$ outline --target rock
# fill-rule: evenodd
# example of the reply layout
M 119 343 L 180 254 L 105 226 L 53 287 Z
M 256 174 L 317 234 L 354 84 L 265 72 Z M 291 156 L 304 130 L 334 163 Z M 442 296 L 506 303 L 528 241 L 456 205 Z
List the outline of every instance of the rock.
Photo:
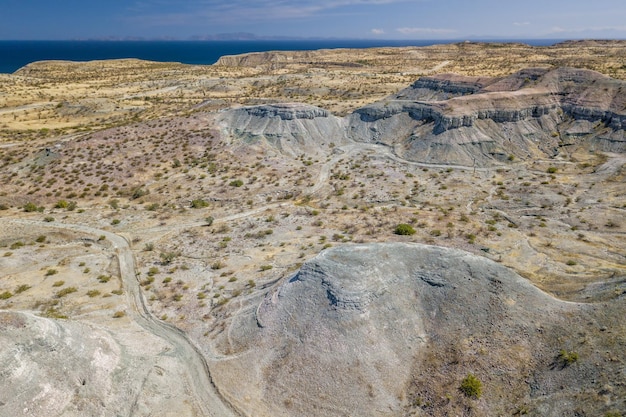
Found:
M 626 96 L 621 92 L 626 86 L 626 82 L 609 78 L 593 71 L 568 68 L 552 70 L 530 68 L 500 79 L 441 75 L 422 78 L 406 89 L 388 99 L 357 110 L 347 118 L 352 140 L 387 144 L 394 147 L 398 154 L 408 159 L 423 162 L 471 165 L 476 161 L 485 164 L 503 162 L 510 154 L 522 160 L 538 156 L 552 156 L 563 140 L 555 132 L 580 129 L 572 126 L 581 121 L 590 122 L 594 127 L 582 138 L 572 141 L 572 135 L 566 139 L 568 145 L 593 145 L 597 150 L 626 153 L 626 146 L 622 140 L 626 122 Z M 597 128 L 605 126 L 612 130 L 608 133 Z
M 244 412 L 258 416 L 403 416 L 411 407 L 408 398 L 418 396 L 434 404 L 449 394 L 451 402 L 446 411 L 453 414 L 461 413 L 465 399 L 457 392 L 458 384 L 469 371 L 477 374 L 488 388 L 476 411 L 480 415 L 513 414 L 515 405 L 535 401 L 539 406 L 553 402 L 552 395 L 571 398 L 589 387 L 592 376 L 606 371 L 589 364 L 579 374 L 573 370 L 558 373 L 548 369 L 560 349 L 553 341 L 574 338 L 594 316 L 589 306 L 560 301 L 542 292 L 514 272 L 492 261 L 458 250 L 416 244 L 387 243 L 347 245 L 327 250 L 304 264 L 296 274 L 271 288 L 262 300 L 249 300 L 250 304 L 233 306 L 231 325 L 215 334 L 215 347 L 226 359 L 212 364 L 217 384 Z M 531 400 L 523 375 L 534 374 L 536 387 L 542 397 Z M 547 410 L 545 415 L 558 416 L 565 410 Z M 570 386 L 565 392 L 555 386 Z M 444 415 L 434 410 L 426 414 Z
M 272 149 L 293 157 L 299 156 L 303 154 L 312 155 L 326 155 L 332 151 L 331 143 L 338 145 L 346 143 L 345 123 L 342 119 L 334 116 L 324 109 L 303 104 L 270 104 L 256 106 L 244 107 L 226 111 L 219 116 L 219 122 L 225 135 L 238 143 L 248 146 L 259 146 L 265 149 Z
M 108 329 L 76 321 L 47 319 L 27 313 L 0 311 L 0 359 L 2 366 L 0 377 L 2 389 L 0 393 L 0 416 L 61 416 L 65 417 L 134 415 L 195 415 L 196 409 L 192 398 L 186 390 L 185 376 L 171 359 L 159 358 L 159 349 L 165 348 L 160 341 L 136 328 L 125 334 L 117 329 Z

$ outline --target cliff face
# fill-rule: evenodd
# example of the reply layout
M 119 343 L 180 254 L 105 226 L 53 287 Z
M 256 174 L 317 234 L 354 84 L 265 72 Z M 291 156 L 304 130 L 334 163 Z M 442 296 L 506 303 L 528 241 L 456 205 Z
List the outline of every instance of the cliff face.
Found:
M 302 104 L 273 104 L 259 106 L 243 107 L 222 113 L 219 117 L 219 122 L 224 133 L 235 140 L 247 146 L 255 146 L 274 150 L 295 157 L 305 154 L 310 155 L 319 155 L 328 153 L 332 148 L 331 144 L 340 145 L 346 141 L 345 126 L 344 120 L 333 115 L 321 108 Z
M 626 152 L 624 133 L 626 126 L 626 97 L 623 93 L 626 83 L 586 70 L 563 68 L 557 70 L 529 69 L 501 79 L 491 79 L 448 75 L 422 78 L 406 89 L 387 100 L 364 107 L 349 116 L 351 138 L 357 141 L 380 142 L 395 147 L 396 152 L 409 159 L 430 162 L 470 164 L 475 160 L 487 164 L 511 155 L 523 159 L 537 155 L 554 155 L 560 146 L 582 143 L 603 151 Z M 581 121 L 590 121 L 591 125 L 581 130 Z
M 328 153 L 332 143 L 339 145 L 349 140 L 383 144 L 393 147 L 395 152 L 406 159 L 423 162 L 467 165 L 500 163 L 512 158 L 523 160 L 530 158 L 555 156 L 563 146 L 585 146 L 599 151 L 626 152 L 626 82 L 613 79 L 592 71 L 569 68 L 552 70 L 530 68 L 503 78 L 467 77 L 452 75 L 424 77 L 388 99 L 368 105 L 341 119 L 320 108 L 301 104 L 278 104 L 247 107 L 227 111 L 220 116 L 223 130 L 230 137 L 249 145 L 266 145 L 290 156 Z

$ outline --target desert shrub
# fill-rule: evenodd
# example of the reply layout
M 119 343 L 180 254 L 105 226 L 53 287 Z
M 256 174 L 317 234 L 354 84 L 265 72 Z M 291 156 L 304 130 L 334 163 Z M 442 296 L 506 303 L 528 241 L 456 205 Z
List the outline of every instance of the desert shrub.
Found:
M 197 209 L 198 208 L 204 208 L 209 206 L 209 203 L 204 200 L 200 199 L 195 199 L 193 200 L 192 200 L 190 205 L 192 209 L 193 208 Z
M 479 399 L 482 393 L 482 384 L 480 380 L 472 374 L 470 373 L 462 381 L 460 386 L 460 390 L 468 397 Z
M 30 202 L 28 202 L 23 206 L 23 210 L 26 212 L 34 212 L 38 210 L 38 208 L 34 203 Z
M 229 185 L 235 187 L 241 187 L 243 185 L 243 181 L 238 179 L 230 182 Z
M 415 229 L 410 225 L 405 223 L 400 223 L 402 224 L 398 224 L 394 230 L 394 233 L 398 235 L 412 235 L 416 233 Z
M 553 174 L 557 172 L 558 170 L 558 168 L 554 167 L 550 167 L 547 169 L 547 173 Z
M 58 291 L 57 292 L 55 295 L 56 298 L 60 298 L 77 291 L 77 288 L 75 287 L 68 287 Z
M 56 220 L 52 217 L 48 217 L 50 216 L 46 217 L 42 220 L 45 222 L 53 222 Z
M 153 251 L 154 249 L 154 244 L 152 243 L 146 243 L 144 246 L 144 251 Z
M 121 221 L 118 219 L 114 219 L 111 221 L 111 225 L 116 225 L 120 224 Z
M 579 357 L 578 353 L 573 351 L 569 352 L 565 350 L 561 350 L 558 355 L 557 358 L 562 365 L 564 366 L 568 366 L 578 361 Z
M 23 247 L 25 245 L 22 241 L 19 241 L 15 242 L 10 245 L 10 249 L 14 250 Z
M 271 265 L 263 265 L 260 267 L 260 271 L 266 271 L 271 269 L 274 267 Z
M 0 299 L 5 300 L 10 298 L 14 295 L 12 293 L 8 291 L 4 291 L 3 293 L 0 293 Z
M 110 279 L 112 277 L 105 275 L 101 275 L 97 277 L 97 278 L 100 283 L 107 283 Z
M 218 270 L 223 268 L 227 265 L 224 262 L 220 261 L 216 261 L 211 265 L 211 269 L 216 270 Z
M 126 315 L 124 311 L 116 311 L 113 315 L 112 317 L 115 318 L 121 318 L 125 316 Z
M 65 283 L 65 281 L 61 280 L 54 282 L 52 286 L 55 287 L 59 287 L 64 285 Z
M 31 288 L 31 286 L 26 284 L 21 284 L 23 285 L 18 286 L 16 290 L 15 289 L 15 294 L 18 294 L 23 292 L 26 291 Z
M 131 198 L 132 200 L 137 199 L 149 194 L 149 191 L 141 187 L 137 187 L 139 188 L 134 189 L 131 194 Z
M 85 294 L 87 295 L 91 298 L 95 297 L 101 294 L 99 290 L 90 290 Z
M 205 219 L 206 224 L 207 226 L 211 226 L 212 225 L 214 221 L 214 217 L 210 216 L 207 216 Z
M 173 252 L 163 252 L 159 254 L 163 264 L 170 264 L 178 255 L 179 257 L 179 253 Z
M 48 269 L 45 275 L 47 276 L 51 276 L 56 274 L 59 272 L 55 269 L 51 269 L 53 268 L 49 269 Z

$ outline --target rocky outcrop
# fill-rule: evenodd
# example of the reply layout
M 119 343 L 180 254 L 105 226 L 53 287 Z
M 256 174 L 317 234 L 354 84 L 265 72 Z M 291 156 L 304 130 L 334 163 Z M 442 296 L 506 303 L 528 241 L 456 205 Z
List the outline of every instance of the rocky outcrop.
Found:
M 247 146 L 256 146 L 280 152 L 293 157 L 299 156 L 303 154 L 312 155 L 326 154 L 331 151 L 333 144 L 340 145 L 346 142 L 345 124 L 343 119 L 334 116 L 327 111 L 317 107 L 301 104 L 271 104 L 257 106 L 245 107 L 229 110 L 221 114 L 218 119 L 225 136 L 230 138 L 237 143 Z
M 159 355 L 172 349 L 155 336 L 151 336 L 140 328 L 131 326 L 125 329 L 113 326 L 106 328 L 79 321 L 39 317 L 29 313 L 4 311 L 0 310 L 0 359 L 2 366 L 0 373 L 0 416 L 29 416 L 66 417 L 138 415 L 196 415 L 197 409 L 187 387 L 186 377 L 174 360 Z M 179 383 L 172 384 L 173 379 Z
M 590 146 L 598 151 L 626 152 L 624 133 L 626 124 L 626 82 L 615 80 L 592 71 L 569 68 L 555 69 L 529 68 L 503 78 L 467 77 L 449 74 L 421 78 L 408 88 L 385 100 L 368 105 L 341 119 L 320 108 L 301 104 L 276 104 L 246 107 L 230 110 L 220 115 L 223 132 L 236 142 L 248 146 L 259 146 L 293 156 L 304 154 L 323 155 L 330 151 L 332 143 L 339 145 L 350 140 L 383 144 L 393 147 L 395 152 L 406 159 L 423 162 L 465 165 L 490 165 L 503 163 L 511 158 L 521 160 L 538 157 L 553 157 L 564 146 Z M 589 122 L 581 131 L 581 122 Z
M 248 305 L 233 306 L 231 325 L 215 333 L 216 349 L 226 356 L 212 367 L 216 372 L 219 387 L 239 398 L 237 406 L 253 416 L 395 416 L 415 413 L 416 399 L 432 405 L 419 411 L 429 415 L 456 415 L 471 403 L 478 415 L 512 415 L 522 405 L 541 411 L 538 415 L 565 416 L 575 405 L 597 416 L 598 405 L 585 406 L 570 400 L 591 388 L 602 375 L 611 375 L 609 385 L 621 380 L 612 367 L 597 366 L 594 357 L 601 354 L 576 345 L 579 354 L 591 355 L 575 367 L 566 369 L 557 361 L 558 352 L 583 332 L 589 336 L 588 342 L 593 345 L 590 329 L 602 325 L 600 317 L 617 317 L 597 315 L 591 306 L 559 301 L 544 293 L 507 268 L 481 257 L 457 250 L 414 244 L 389 243 L 379 244 L 347 245 L 325 251 L 303 265 L 297 273 L 271 288 L 263 299 L 250 299 Z M 478 375 L 486 386 L 481 402 L 468 401 L 458 390 L 458 385 L 469 371 Z M 549 409 L 558 396 L 559 409 Z M 619 355 L 620 348 L 615 346 L 610 352 Z
M 625 82 L 609 78 L 593 71 L 568 68 L 553 69 L 527 69 L 502 79 L 492 79 L 446 75 L 422 78 L 408 88 L 386 100 L 369 105 L 354 112 L 349 118 L 350 137 L 357 141 L 384 143 L 395 148 L 398 153 L 407 158 L 425 162 L 463 164 L 473 164 L 476 160 L 483 164 L 491 164 L 511 155 L 521 159 L 537 156 L 553 156 L 560 146 L 581 143 L 590 144 L 597 150 L 607 150 L 615 152 L 626 152 L 626 145 L 623 141 L 623 132 L 626 127 L 626 95 L 622 93 L 626 86 Z M 594 126 L 585 136 L 578 135 L 578 141 L 572 141 L 572 136 L 560 135 L 582 120 L 591 122 Z M 465 149 L 455 148 L 454 144 L 463 144 Z M 446 152 L 441 152 L 442 147 L 448 148 Z

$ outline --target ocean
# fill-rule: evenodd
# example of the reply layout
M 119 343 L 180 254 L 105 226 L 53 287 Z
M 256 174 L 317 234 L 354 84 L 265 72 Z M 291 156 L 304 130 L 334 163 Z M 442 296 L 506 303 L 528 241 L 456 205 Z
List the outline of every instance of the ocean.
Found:
M 134 58 L 162 62 L 179 62 L 189 64 L 214 64 L 221 56 L 255 52 L 278 50 L 311 50 L 337 48 L 366 48 L 375 47 L 426 46 L 436 44 L 458 42 L 462 40 L 308 40 L 256 40 L 252 41 L 0 41 L 0 73 L 11 73 L 32 62 L 44 60 L 59 60 L 82 61 L 109 59 Z M 489 42 L 521 42 L 536 46 L 549 46 L 559 41 L 552 39 L 535 39 L 531 40 L 489 40 Z

